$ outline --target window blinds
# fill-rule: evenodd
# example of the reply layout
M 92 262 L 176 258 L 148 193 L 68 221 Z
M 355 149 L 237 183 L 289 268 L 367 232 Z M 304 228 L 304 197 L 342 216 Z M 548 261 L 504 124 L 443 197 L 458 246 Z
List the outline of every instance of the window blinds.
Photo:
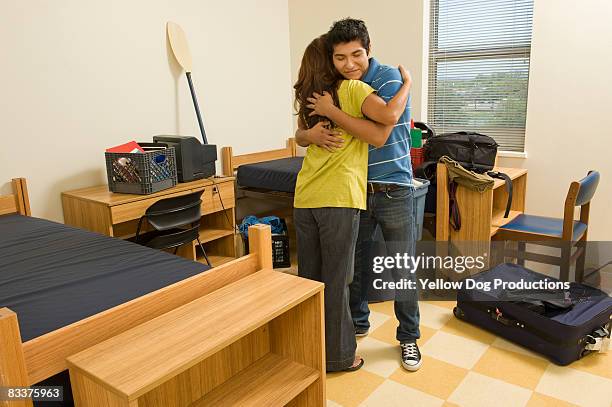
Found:
M 439 133 L 459 131 L 473 131 L 492 136 L 500 145 L 500 150 L 524 152 L 524 143 L 533 12 L 533 0 L 431 0 L 430 43 L 428 97 L 428 122 Z

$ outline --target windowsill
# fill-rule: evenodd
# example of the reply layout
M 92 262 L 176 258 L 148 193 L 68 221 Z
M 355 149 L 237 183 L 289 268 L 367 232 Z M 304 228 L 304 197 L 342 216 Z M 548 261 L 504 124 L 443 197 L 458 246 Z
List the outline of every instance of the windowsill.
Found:
M 505 151 L 498 151 L 498 157 L 509 158 L 515 158 L 526 159 L 527 157 L 527 152 L 523 152 Z

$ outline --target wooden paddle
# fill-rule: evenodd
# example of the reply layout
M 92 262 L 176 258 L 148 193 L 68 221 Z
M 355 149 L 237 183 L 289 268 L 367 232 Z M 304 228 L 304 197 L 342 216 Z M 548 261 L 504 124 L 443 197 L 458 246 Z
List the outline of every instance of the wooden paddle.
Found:
M 198 121 L 199 126 L 204 144 L 208 144 L 199 107 L 196 96 L 191 76 L 192 68 L 192 59 L 191 55 L 185 34 L 181 27 L 177 24 L 172 22 L 167 22 L 167 33 L 172 51 L 177 61 L 185 71 Z

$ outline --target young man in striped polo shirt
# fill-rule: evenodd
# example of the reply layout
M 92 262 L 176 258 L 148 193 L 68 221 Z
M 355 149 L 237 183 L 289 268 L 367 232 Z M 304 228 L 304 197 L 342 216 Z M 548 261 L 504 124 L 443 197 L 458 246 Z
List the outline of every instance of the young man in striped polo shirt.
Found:
M 350 304 L 356 336 L 366 336 L 369 330 L 369 310 L 366 296 L 368 286 L 371 280 L 372 266 L 368 260 L 367 253 L 377 226 L 381 228 L 389 255 L 402 254 L 414 255 L 416 234 L 416 208 L 414 204 L 414 189 L 410 153 L 410 121 L 411 115 L 409 99 L 404 112 L 398 122 L 384 124 L 396 124 L 383 147 L 369 147 L 367 210 L 361 212 L 358 240 L 356 250 L 354 279 L 350 286 L 351 294 Z M 367 29 L 363 21 L 348 18 L 334 23 L 328 34 L 328 44 L 333 62 L 337 70 L 344 78 L 361 80 L 373 87 L 381 98 L 388 101 L 396 94 L 402 85 L 402 79 L 398 69 L 381 64 L 375 59 L 369 57 L 370 41 Z M 401 290 L 396 293 L 394 308 L 399 324 L 396 337 L 400 344 L 402 366 L 409 371 L 417 371 L 423 362 L 416 341 L 420 337 L 418 300 L 416 290 Z M 335 137 L 334 132 L 320 126 L 311 130 L 307 141 L 328 148 L 335 148 L 342 141 Z M 314 104 L 318 110 L 342 128 L 348 129 L 355 128 L 353 118 L 334 107 L 317 106 L 318 100 Z M 414 274 L 407 270 L 393 270 L 394 280 L 399 281 L 403 278 L 414 279 Z M 298 138 L 305 136 L 297 133 Z M 360 137 L 357 130 L 354 135 Z

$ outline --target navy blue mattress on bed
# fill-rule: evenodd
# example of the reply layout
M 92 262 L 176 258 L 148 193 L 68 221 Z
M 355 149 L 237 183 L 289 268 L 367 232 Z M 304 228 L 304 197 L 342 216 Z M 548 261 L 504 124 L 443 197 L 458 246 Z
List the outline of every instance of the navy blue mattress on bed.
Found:
M 7 307 L 17 313 L 22 338 L 24 342 L 200 273 L 207 270 L 208 266 L 116 238 L 109 237 L 46 220 L 18 215 L 0 215 L 0 307 Z
M 278 191 L 294 193 L 297 177 L 303 162 L 303 157 L 292 157 L 251 164 L 247 164 L 239 166 L 237 172 L 237 184 L 241 187 L 245 187 L 263 189 L 273 191 Z

